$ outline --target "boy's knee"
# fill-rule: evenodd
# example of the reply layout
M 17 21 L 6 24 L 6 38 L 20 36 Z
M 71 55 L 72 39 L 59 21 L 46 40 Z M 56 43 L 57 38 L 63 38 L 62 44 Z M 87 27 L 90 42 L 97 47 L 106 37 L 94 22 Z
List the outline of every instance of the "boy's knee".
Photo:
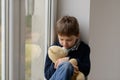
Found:
M 71 67 L 73 65 L 69 62 L 63 62 L 63 65 L 67 67 Z
M 73 67 L 71 63 L 69 62 L 64 62 L 63 61 L 62 66 L 65 70 L 73 71 L 74 68 Z

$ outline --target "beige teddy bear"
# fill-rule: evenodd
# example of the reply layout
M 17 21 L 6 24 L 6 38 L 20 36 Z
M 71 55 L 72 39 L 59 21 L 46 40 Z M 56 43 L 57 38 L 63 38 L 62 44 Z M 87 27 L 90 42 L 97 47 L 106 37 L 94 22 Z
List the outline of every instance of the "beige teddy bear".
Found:
M 51 59 L 53 63 L 55 63 L 57 59 L 62 58 L 66 56 L 67 56 L 68 52 L 67 54 L 67 50 L 59 46 L 53 46 L 49 47 L 48 51 L 48 55 L 50 59 Z M 74 73 L 74 75 L 73 75 L 71 80 L 85 80 L 84 74 L 79 71 L 77 72 L 79 73 Z M 68 61 L 72 63 L 75 65 L 77 65 L 77 63 L 76 59 L 73 58 Z

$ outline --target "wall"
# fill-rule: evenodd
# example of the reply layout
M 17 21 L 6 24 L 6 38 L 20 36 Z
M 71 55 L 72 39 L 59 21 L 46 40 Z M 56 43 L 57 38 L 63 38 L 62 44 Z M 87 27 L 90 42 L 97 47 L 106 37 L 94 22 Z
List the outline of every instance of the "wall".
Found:
M 83 40 L 87 43 L 88 43 L 89 37 L 89 12 L 90 4 L 90 0 L 58 0 L 58 10 L 57 8 L 58 12 L 57 10 L 58 15 L 57 13 L 58 17 L 57 15 L 58 18 L 65 15 L 69 15 L 74 16 L 78 19 L 80 26 L 81 36 L 82 40 Z
M 92 61 L 91 71 L 89 76 L 89 80 L 120 80 L 120 74 L 119 76 L 120 70 L 120 37 L 119 38 L 120 30 L 120 0 L 91 0 L 90 15 L 90 41 L 89 41 L 91 48 L 91 63 Z

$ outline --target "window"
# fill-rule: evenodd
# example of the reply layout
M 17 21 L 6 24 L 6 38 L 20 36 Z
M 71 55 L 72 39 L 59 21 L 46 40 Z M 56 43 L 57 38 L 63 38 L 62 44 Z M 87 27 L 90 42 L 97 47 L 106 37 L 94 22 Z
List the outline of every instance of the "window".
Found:
M 2 54 L 1 52 L 2 58 L 2 64 L 0 64 L 2 68 L 2 74 L 1 72 L 2 79 L 0 80 L 43 80 L 44 78 L 43 69 L 44 71 L 44 61 L 46 50 L 49 45 L 52 38 L 48 38 L 48 36 L 51 36 L 52 31 L 52 27 L 51 27 L 54 23 L 54 19 L 53 15 L 54 11 L 51 11 L 53 6 L 51 7 L 54 1 L 52 0 L 10 0 L 1 0 L 2 2 Z M 24 14 L 25 12 L 26 10 L 26 14 Z M 25 68 L 25 72 L 24 70 Z
M 26 27 L 25 25 L 26 29 L 26 33 L 25 46 L 25 70 L 26 68 L 25 73 L 25 80 L 43 80 L 44 78 L 43 69 L 44 71 L 44 63 L 45 47 L 45 40 L 46 38 L 45 33 L 46 35 L 45 30 L 45 0 L 28 0 L 26 4 Z

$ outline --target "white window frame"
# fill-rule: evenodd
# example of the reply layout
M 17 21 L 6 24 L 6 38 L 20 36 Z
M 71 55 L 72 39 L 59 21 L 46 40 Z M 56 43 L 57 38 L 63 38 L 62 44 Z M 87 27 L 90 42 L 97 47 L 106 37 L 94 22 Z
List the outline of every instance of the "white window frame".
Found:
M 45 11 L 46 14 L 45 21 L 46 19 L 45 23 L 46 21 L 45 27 L 46 25 L 46 30 L 45 28 L 46 32 L 45 30 L 47 38 L 46 41 L 47 44 L 45 45 L 49 46 L 53 43 L 55 36 L 54 37 L 55 30 L 54 32 L 54 27 L 56 23 L 57 9 L 57 0 L 45 0 L 46 2 L 45 1 L 46 5 L 46 13 Z
M 1 44 L 2 42 L 1 47 L 2 45 L 1 49 L 2 53 L 1 54 L 1 62 L 2 60 L 1 65 L 2 63 L 1 67 L 1 71 L 2 75 L 1 73 L 2 80 L 8 80 L 8 55 L 9 57 L 8 52 L 8 0 L 1 0 L 1 29 L 2 33 L 1 31 L 2 37 L 1 35 L 2 39 L 1 37 Z
M 25 10 L 24 9 L 24 0 L 2 0 L 2 29 L 2 80 L 24 80 L 25 78 L 25 74 L 24 69 L 25 65 L 24 61 L 25 62 L 24 50 L 25 48 L 24 43 L 25 35 L 24 37 L 25 30 L 24 28 L 25 16 L 23 15 Z
M 45 50 L 44 61 L 45 63 L 45 60 L 47 52 L 48 47 L 53 43 L 55 37 L 54 34 L 55 33 L 54 28 L 56 22 L 57 10 L 57 0 L 45 0 L 46 2 L 45 3 L 46 7 L 45 12 L 45 33 L 46 31 L 45 37 L 46 35 L 45 43 L 46 47 L 45 45 Z M 45 77 L 44 80 L 46 80 Z
M 2 9 L 1 13 L 2 11 L 2 25 L 2 55 L 2 80 L 25 80 L 25 0 L 1 0 Z M 45 45 L 48 45 L 45 48 L 45 54 L 47 53 L 46 51 L 48 46 L 50 45 L 53 40 L 54 26 L 56 18 L 56 8 L 57 0 L 45 0 L 46 6 L 46 11 L 45 9 L 46 16 L 45 23 L 46 31 L 45 29 L 46 34 Z M 50 35 L 51 37 L 51 38 L 49 37 Z

